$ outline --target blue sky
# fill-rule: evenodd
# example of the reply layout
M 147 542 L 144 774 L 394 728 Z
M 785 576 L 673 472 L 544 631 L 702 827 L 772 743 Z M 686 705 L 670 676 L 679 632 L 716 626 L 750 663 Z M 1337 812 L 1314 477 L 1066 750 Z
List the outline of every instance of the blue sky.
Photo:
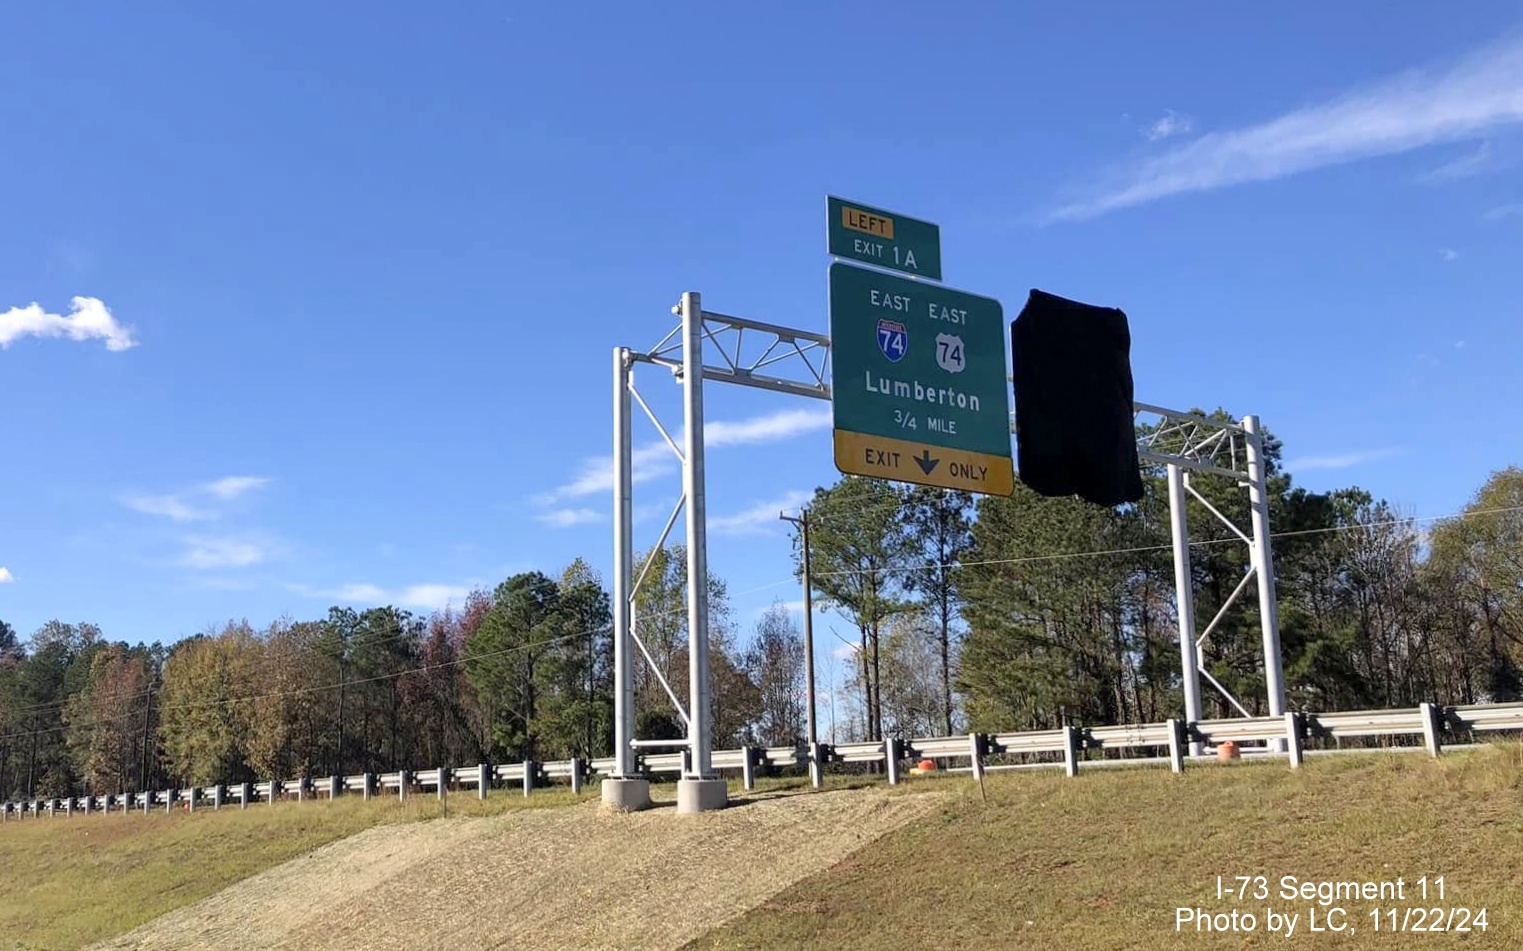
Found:
M 1256 413 L 1281 437 L 1298 482 L 1319 489 L 1357 483 L 1421 516 L 1455 512 L 1493 469 L 1521 462 L 1523 218 L 1523 17 L 1514 3 L 1390 4 L 1376 18 L 1360 5 L 1082 4 L 912 3 L 417 4 L 272 2 L 253 8 L 150 1 L 133 5 L 21 2 L 0 12 L 0 131 L 0 420 L 0 616 L 26 634 L 51 617 L 98 622 L 113 639 L 171 641 L 230 618 L 318 617 L 331 604 L 396 602 L 424 612 L 527 567 L 555 571 L 580 554 L 605 572 L 609 563 L 610 348 L 660 340 L 680 292 L 698 289 L 710 309 L 825 330 L 825 196 L 839 194 L 939 222 L 947 284 L 1001 299 L 1012 317 L 1032 287 L 1128 311 L 1139 400 Z M 711 558 L 745 627 L 774 598 L 797 599 L 779 510 L 833 479 L 826 406 L 735 387 L 709 386 Z M 653 542 L 677 483 L 643 450 L 639 544 Z M 675 424 L 678 392 L 667 377 L 641 370 L 641 390 Z

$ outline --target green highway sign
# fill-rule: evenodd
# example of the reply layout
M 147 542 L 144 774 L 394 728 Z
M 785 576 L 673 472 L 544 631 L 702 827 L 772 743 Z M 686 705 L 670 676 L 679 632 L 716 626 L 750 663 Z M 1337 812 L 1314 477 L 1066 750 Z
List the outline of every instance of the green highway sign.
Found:
M 1010 495 L 1014 484 L 1007 380 L 1006 331 L 1001 304 L 997 300 L 836 262 L 829 267 L 829 297 L 835 461 L 840 472 L 987 494 Z
M 834 197 L 827 197 L 829 254 L 940 281 L 942 277 L 939 225 Z

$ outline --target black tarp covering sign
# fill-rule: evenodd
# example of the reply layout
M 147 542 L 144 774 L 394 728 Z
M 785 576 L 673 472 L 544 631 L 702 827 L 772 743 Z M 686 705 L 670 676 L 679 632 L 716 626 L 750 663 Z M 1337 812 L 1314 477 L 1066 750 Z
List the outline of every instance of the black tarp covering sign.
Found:
M 1011 329 L 1019 479 L 1037 493 L 1051 497 L 1075 495 L 1099 505 L 1112 506 L 1141 500 L 1143 493 L 1134 427 L 1132 374 L 1129 360 L 1130 336 L 1126 315 L 1119 309 L 1088 305 L 1033 289 Z

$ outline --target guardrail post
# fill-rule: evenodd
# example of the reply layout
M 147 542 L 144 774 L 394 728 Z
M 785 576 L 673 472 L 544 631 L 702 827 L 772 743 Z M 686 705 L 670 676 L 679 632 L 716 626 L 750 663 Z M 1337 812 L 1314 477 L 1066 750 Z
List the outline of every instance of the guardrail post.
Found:
M 149 815 L 155 794 L 151 791 L 145 791 L 143 795 L 143 811 L 145 816 Z
M 900 740 L 896 737 L 887 737 L 883 742 L 883 746 L 888 784 L 897 785 L 899 778 L 899 748 Z
M 398 770 L 398 799 L 399 803 L 405 801 L 408 781 L 408 772 L 405 770 Z
M 188 802 L 188 810 L 190 813 L 194 813 L 199 791 L 199 787 L 191 787 L 189 791 Z
M 436 772 L 437 789 L 436 794 L 438 800 L 443 801 L 446 799 L 447 789 L 447 784 L 449 780 L 449 770 L 445 767 L 439 767 Z
M 274 805 L 278 797 L 284 790 L 284 784 L 280 781 L 272 779 L 269 786 L 269 795 L 268 799 L 270 806 Z
M 750 791 L 754 789 L 755 781 L 755 748 L 749 745 L 743 745 L 741 750 L 742 754 L 742 770 L 743 790 Z
M 969 741 L 972 775 L 976 781 L 982 782 L 984 775 L 983 757 L 985 749 L 985 744 L 981 735 L 976 733 L 969 733 Z
M 1284 715 L 1288 757 L 1290 768 L 1298 768 L 1302 765 L 1303 755 L 1303 744 L 1300 717 L 1295 711 L 1287 711 Z
M 332 774 L 329 778 L 329 801 L 336 799 L 342 790 L 343 780 L 341 776 Z
M 1442 709 L 1431 702 L 1422 702 L 1420 707 L 1425 745 L 1432 757 L 1438 757 L 1441 751 L 1440 734 L 1442 727 Z
M 362 784 L 363 790 L 362 796 L 364 801 L 369 801 L 376 792 L 376 779 L 375 774 L 367 772 L 363 774 Z
M 530 795 L 534 787 L 534 775 L 535 763 L 531 760 L 525 760 L 523 763 L 523 780 L 522 784 L 523 794 L 526 798 Z
M 827 754 L 829 748 L 817 741 L 809 744 L 808 753 L 808 768 L 812 787 L 816 789 L 822 788 L 823 784 L 824 758 Z
M 570 759 L 570 771 L 571 789 L 574 795 L 580 794 L 582 785 L 583 775 L 583 771 L 585 767 L 583 760 L 577 756 Z
M 1181 774 L 1184 770 L 1184 722 L 1178 719 L 1172 718 L 1167 721 L 1169 745 L 1168 746 L 1172 772 Z
M 73 806 L 73 798 L 72 796 L 65 800 L 65 814 L 66 818 L 72 818 Z
M 1079 735 L 1078 729 L 1071 725 L 1063 725 L 1065 764 L 1065 771 L 1068 777 L 1075 777 L 1078 771 Z
M 214 811 L 218 811 L 222 807 L 224 795 L 224 786 L 218 782 L 213 788 L 213 807 Z
M 90 815 L 92 811 L 92 804 L 93 796 L 87 795 L 83 800 L 83 809 L 86 816 Z
M 243 782 L 240 788 L 240 809 L 247 809 L 253 792 L 252 782 Z
M 489 764 L 485 763 L 480 763 L 477 768 L 478 772 L 478 780 L 477 784 L 478 792 L 478 797 L 481 801 L 487 799 L 490 785 L 491 775 Z

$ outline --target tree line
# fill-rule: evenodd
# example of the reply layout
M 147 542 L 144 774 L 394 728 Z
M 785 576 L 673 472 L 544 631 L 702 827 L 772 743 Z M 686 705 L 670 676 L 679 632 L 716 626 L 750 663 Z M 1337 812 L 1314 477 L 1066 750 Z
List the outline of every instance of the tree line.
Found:
M 863 737 L 1050 728 L 1059 725 L 1158 721 L 1183 712 L 1171 530 L 1165 470 L 1144 467 L 1145 497 L 1137 504 L 1107 509 L 1070 498 L 1043 498 L 1020 484 L 1009 498 L 914 488 L 851 477 L 815 492 L 810 507 L 812 571 L 820 597 L 854 622 L 857 634 L 851 679 L 854 734 Z M 1517 700 L 1523 693 L 1523 468 L 1494 472 L 1461 513 L 1423 525 L 1357 486 L 1316 493 L 1296 486 L 1281 464 L 1282 446 L 1269 434 L 1265 445 L 1282 654 L 1290 708 L 1316 711 Z M 1250 520 L 1247 490 L 1225 476 L 1195 473 L 1187 503 L 1192 545 L 1191 577 L 1197 632 L 1206 634 L 1201 653 L 1203 717 L 1267 713 L 1259 608 L 1253 584 L 1241 585 L 1250 566 L 1249 548 L 1217 515 L 1246 530 Z
M 48 621 L 25 641 L 0 621 L 0 797 L 25 797 L 492 762 L 607 756 L 611 753 L 613 696 L 610 594 L 597 574 L 579 559 L 555 577 L 527 571 L 470 596 L 460 608 L 421 617 L 396 607 L 332 608 L 318 620 L 281 619 L 260 630 L 237 621 L 165 646 L 111 642 L 95 624 Z M 848 677 L 837 693 L 818 685 L 840 740 L 1158 720 L 1182 712 L 1170 523 L 1164 473 L 1150 467 L 1142 502 L 1113 509 L 1037 495 L 1018 483 L 1013 497 L 984 497 L 849 477 L 816 491 L 808 506 L 812 581 L 819 602 L 849 620 L 853 637 L 822 631 L 820 651 L 844 654 Z M 1462 512 L 1427 526 L 1355 486 L 1317 494 L 1294 485 L 1272 435 L 1266 449 L 1284 668 L 1292 708 L 1322 710 L 1513 700 L 1523 692 L 1523 469 L 1494 472 Z M 1216 516 L 1248 524 L 1248 495 L 1227 477 L 1196 474 L 1191 479 L 1192 586 L 1202 647 L 1204 716 L 1224 716 L 1265 710 L 1258 604 L 1251 591 L 1216 619 L 1250 568 L 1247 547 Z M 781 604 L 765 612 L 742 641 L 724 580 L 711 576 L 708 586 L 714 746 L 792 744 L 804 735 L 803 656 L 798 624 Z M 631 608 L 643 648 L 635 665 L 635 728 L 642 739 L 681 738 L 688 683 L 685 551 L 675 546 L 644 553 L 635 571 L 643 582 Z
M 279 620 L 259 630 L 240 620 L 166 646 L 112 643 L 96 625 L 49 621 L 23 644 L 10 626 L 0 622 L 0 795 L 7 798 L 117 792 L 148 788 L 472 764 L 605 756 L 611 752 L 613 701 L 610 595 L 596 574 L 579 559 L 555 579 L 539 572 L 518 573 L 490 591 L 476 591 L 459 608 L 422 617 L 392 606 L 362 610 L 334 607 L 320 620 Z M 802 724 L 802 649 L 796 625 L 780 605 L 763 615 L 746 650 L 737 649 L 724 583 L 711 578 L 711 665 L 715 680 L 714 731 L 720 745 L 794 743 Z M 678 547 L 645 554 L 651 568 L 636 604 L 643 640 L 657 667 L 642 666 L 636 685 L 636 715 L 642 737 L 681 737 L 684 730 L 655 672 L 687 703 L 685 553 Z

